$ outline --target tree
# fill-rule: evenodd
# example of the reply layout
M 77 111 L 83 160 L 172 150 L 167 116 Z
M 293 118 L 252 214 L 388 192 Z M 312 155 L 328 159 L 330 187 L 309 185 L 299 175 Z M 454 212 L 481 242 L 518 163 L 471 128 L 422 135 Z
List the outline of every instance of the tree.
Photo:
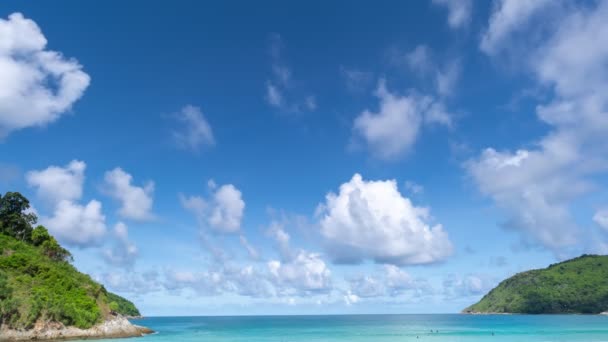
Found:
M 52 259 L 56 261 L 63 261 L 70 262 L 74 260 L 70 252 L 64 248 L 58 243 L 54 237 L 50 235 L 47 229 L 43 226 L 39 225 L 32 231 L 31 236 L 32 243 L 36 246 L 41 247 L 45 255 Z
M 110 310 L 114 313 L 118 312 L 120 308 L 118 303 L 114 301 L 112 301 L 109 305 Z
M 0 196 L 0 232 L 16 238 L 23 241 L 31 241 L 32 226 L 36 223 L 37 219 L 36 214 L 27 211 L 31 208 L 28 199 L 17 192 L 7 192 L 4 196 Z
M 31 236 L 32 242 L 35 246 L 39 246 L 43 244 L 46 241 L 51 239 L 52 237 L 44 226 L 40 225 L 39 224 L 32 232 Z

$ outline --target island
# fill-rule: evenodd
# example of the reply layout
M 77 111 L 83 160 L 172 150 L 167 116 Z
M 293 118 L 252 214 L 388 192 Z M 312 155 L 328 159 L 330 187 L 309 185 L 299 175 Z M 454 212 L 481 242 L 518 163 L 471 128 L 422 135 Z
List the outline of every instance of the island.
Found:
M 108 291 L 89 276 L 78 271 L 71 263 L 73 259 L 71 253 L 60 245 L 44 226 L 36 225 L 37 217 L 32 213 L 28 199 L 16 192 L 9 192 L 0 197 L 0 341 L 43 340 L 57 339 L 133 337 L 151 333 L 150 329 L 131 324 L 127 318 L 140 315 L 139 311 L 132 302 Z
M 517 274 L 503 281 L 488 293 L 477 303 L 463 310 L 463 313 L 474 314 L 507 314 L 511 313 L 524 314 L 601 314 L 608 311 L 608 256 L 592 255 L 583 255 L 573 259 L 551 265 L 544 269 L 531 270 Z

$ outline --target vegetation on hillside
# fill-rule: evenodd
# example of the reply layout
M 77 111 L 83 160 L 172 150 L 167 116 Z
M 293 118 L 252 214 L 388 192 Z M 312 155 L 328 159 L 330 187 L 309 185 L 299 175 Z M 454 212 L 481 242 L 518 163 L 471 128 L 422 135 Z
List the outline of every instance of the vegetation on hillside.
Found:
M 545 269 L 535 270 L 520 273 L 503 281 L 486 295 L 477 303 L 463 310 L 467 313 L 511 313 L 544 314 L 572 313 L 597 314 L 608 310 L 608 256 L 584 255 L 577 258 L 551 265 Z
M 134 304 L 130 301 L 124 298 L 110 292 L 107 292 L 107 296 L 109 303 L 109 308 L 114 312 L 120 313 L 120 314 L 132 317 L 136 317 L 141 315 L 139 311 Z
M 90 276 L 80 273 L 69 263 L 73 260 L 71 254 L 56 241 L 42 225 L 33 228 L 37 220 L 36 216 L 29 212 L 29 201 L 19 193 L 10 192 L 0 197 L 0 327 L 5 326 L 12 328 L 30 328 L 39 320 L 60 322 L 68 326 L 75 326 L 81 328 L 88 328 L 114 313 L 135 316 L 140 314 L 132 303 L 121 297 L 108 292 L 103 286 L 92 280 Z

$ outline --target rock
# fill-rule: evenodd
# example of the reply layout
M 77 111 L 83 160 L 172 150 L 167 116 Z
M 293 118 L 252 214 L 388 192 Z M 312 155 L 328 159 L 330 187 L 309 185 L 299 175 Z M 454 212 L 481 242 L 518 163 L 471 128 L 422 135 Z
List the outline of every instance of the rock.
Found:
M 38 340 L 68 339 L 83 338 L 110 338 L 139 337 L 147 334 L 154 333 L 151 329 L 131 324 L 125 317 L 117 316 L 96 325 L 88 329 L 81 329 L 74 327 L 65 327 L 63 324 L 55 322 L 42 322 L 40 321 L 35 324 L 33 329 L 26 330 L 0 329 L 0 341 L 15 341 Z

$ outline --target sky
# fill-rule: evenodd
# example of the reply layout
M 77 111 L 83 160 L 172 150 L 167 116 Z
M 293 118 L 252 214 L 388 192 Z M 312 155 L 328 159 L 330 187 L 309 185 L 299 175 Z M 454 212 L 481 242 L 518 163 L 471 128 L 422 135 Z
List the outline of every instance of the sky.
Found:
M 117 293 L 134 301 L 144 315 L 208 315 L 411 313 L 458 313 L 508 276 L 587 253 L 608 254 L 608 43 L 608 1 L 455 0 L 352 2 L 291 2 L 107 1 L 95 4 L 73 0 L 50 1 L 0 1 L 0 193 L 17 190 L 28 197 L 39 219 L 75 256 L 75 266 Z

